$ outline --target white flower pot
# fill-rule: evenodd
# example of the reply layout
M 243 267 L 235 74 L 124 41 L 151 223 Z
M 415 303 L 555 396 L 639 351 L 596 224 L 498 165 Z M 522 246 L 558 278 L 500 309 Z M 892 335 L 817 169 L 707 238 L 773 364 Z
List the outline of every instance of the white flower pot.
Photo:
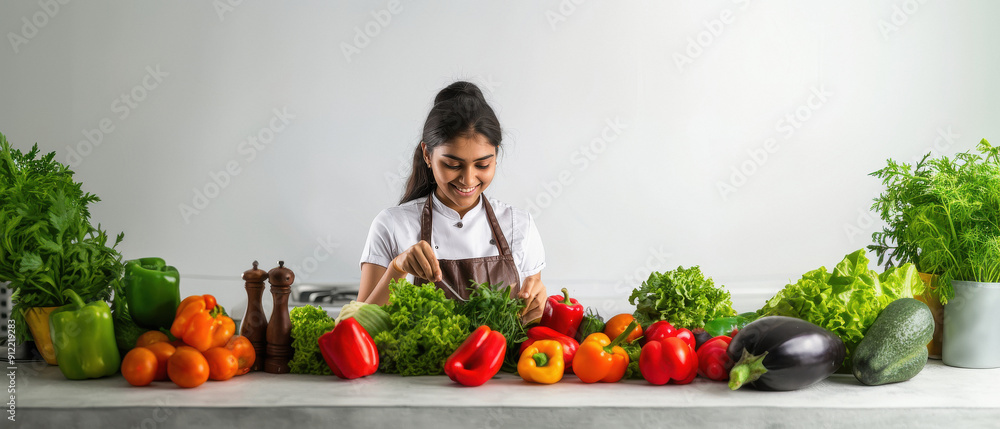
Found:
M 1000 368 L 1000 283 L 991 283 L 960 281 L 951 281 L 955 294 L 954 298 L 945 305 L 944 314 L 943 363 L 950 366 L 969 368 Z

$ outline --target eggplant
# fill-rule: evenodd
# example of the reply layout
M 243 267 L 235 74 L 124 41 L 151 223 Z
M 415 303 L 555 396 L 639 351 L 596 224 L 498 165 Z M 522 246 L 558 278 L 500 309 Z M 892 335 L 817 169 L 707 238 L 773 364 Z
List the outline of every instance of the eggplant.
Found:
M 796 318 L 780 316 L 771 316 L 761 318 L 745 326 L 732 340 L 727 350 L 730 360 L 737 363 L 731 369 L 729 386 L 733 391 L 748 383 L 758 390 L 781 391 L 797 390 L 815 384 L 837 371 L 845 360 L 846 347 L 841 339 L 829 331 L 809 322 Z
M 701 345 L 702 345 L 713 338 L 711 334 L 710 334 L 703 328 L 696 328 L 691 330 L 696 340 L 696 346 L 695 350 L 700 349 Z

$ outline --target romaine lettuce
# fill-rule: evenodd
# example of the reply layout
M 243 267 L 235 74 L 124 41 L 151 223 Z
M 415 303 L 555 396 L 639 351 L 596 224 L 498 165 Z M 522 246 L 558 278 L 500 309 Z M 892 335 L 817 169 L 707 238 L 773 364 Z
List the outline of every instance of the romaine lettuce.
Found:
M 913 264 L 906 264 L 888 270 L 880 275 L 868 268 L 869 261 L 863 249 L 847 255 L 829 274 L 824 267 L 806 273 L 796 283 L 787 285 L 766 303 L 757 313 L 761 316 L 787 316 L 803 319 L 826 329 L 837 335 L 846 343 L 848 353 L 844 368 L 849 368 L 851 354 L 882 309 L 897 298 L 910 297 L 923 293 L 924 286 Z

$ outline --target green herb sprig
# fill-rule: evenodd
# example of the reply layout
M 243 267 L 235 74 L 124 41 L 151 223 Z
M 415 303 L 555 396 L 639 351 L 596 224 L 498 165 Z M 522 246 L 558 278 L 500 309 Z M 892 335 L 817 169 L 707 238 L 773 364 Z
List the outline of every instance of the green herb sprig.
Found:
M 512 287 L 508 285 L 482 283 L 472 285 L 468 301 L 458 306 L 456 312 L 467 317 L 473 328 L 484 325 L 504 335 L 507 345 L 507 353 L 504 366 L 506 370 L 510 371 L 516 368 L 518 345 L 527 339 L 527 334 L 521 322 L 521 313 L 526 306 L 524 300 L 512 295 Z
M 888 225 L 881 231 L 873 234 L 874 245 L 867 247 L 878 254 L 880 265 L 885 261 L 887 267 L 913 262 L 921 272 L 940 275 L 938 292 L 941 302 L 945 303 L 954 296 L 951 280 L 990 282 L 1000 282 L 1000 147 L 994 147 L 984 138 L 977 147 L 979 154 L 967 152 L 957 154 L 952 158 L 944 157 L 933 159 L 926 156 L 915 166 L 888 161 L 888 166 L 870 174 L 881 179 L 887 190 L 875 200 L 872 207 Z

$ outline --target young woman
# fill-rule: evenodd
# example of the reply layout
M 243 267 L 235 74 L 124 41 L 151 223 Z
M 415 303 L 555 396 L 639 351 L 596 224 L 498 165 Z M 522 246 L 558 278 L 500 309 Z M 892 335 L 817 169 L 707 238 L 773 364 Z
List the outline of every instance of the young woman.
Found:
M 501 128 L 494 112 L 476 86 L 467 82 L 455 82 L 439 92 L 425 122 L 422 139 L 414 151 L 412 172 L 399 205 L 384 210 L 373 220 L 361 260 L 361 282 L 358 300 L 369 303 L 385 304 L 389 297 L 388 283 L 411 274 L 416 285 L 431 281 L 451 299 L 468 299 L 470 282 L 512 285 L 514 293 L 525 300 L 527 306 L 522 319 L 528 321 L 541 316 L 547 292 L 539 276 L 545 265 L 542 242 L 531 216 L 525 211 L 483 196 L 495 174 L 501 141 Z

